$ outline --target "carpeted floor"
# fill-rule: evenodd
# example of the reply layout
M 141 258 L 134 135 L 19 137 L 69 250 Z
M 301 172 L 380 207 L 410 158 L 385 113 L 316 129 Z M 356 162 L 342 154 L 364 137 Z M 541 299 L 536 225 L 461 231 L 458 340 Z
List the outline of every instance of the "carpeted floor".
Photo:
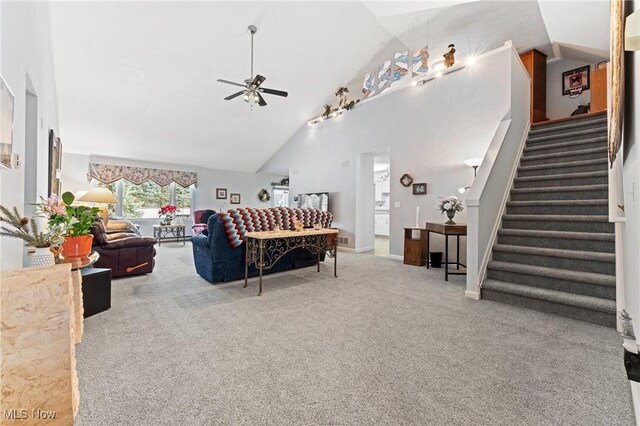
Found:
M 442 270 L 405 266 L 399 261 L 370 254 L 338 253 L 338 279 L 331 275 L 332 259 L 318 273 L 312 268 L 266 277 L 263 296 L 258 298 L 256 280 L 243 290 L 241 282 L 212 285 L 195 275 L 190 246 L 167 244 L 158 248 L 156 271 L 150 275 L 113 281 L 112 309 L 87 319 L 83 341 L 76 349 L 81 398 L 78 425 L 321 424 L 438 424 L 469 425 L 634 424 L 630 390 L 623 370 L 621 340 L 613 329 L 488 301 L 474 301 L 463 298 L 463 277 L 457 276 L 445 283 Z

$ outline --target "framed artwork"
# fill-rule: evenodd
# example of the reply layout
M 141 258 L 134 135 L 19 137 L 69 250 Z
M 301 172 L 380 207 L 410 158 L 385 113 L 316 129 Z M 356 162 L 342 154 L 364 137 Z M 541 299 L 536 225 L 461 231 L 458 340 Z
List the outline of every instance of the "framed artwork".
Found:
M 5 168 L 10 170 L 12 167 L 12 155 L 13 131 L 14 109 L 14 96 L 7 84 L 2 76 L 0 76 L 0 165 Z
M 54 194 L 60 195 L 61 186 L 60 181 L 61 169 L 62 151 L 61 140 L 55 136 L 54 130 L 50 129 L 49 134 L 49 161 L 48 170 L 49 174 L 48 193 L 49 195 Z
M 235 193 L 231 193 L 230 196 L 230 204 L 240 204 L 241 202 L 241 194 Z
M 413 185 L 413 195 L 426 195 L 427 193 L 427 184 L 425 183 L 416 183 L 414 184 Z
M 563 96 L 572 94 L 572 92 L 589 90 L 590 82 L 590 68 L 588 65 L 568 71 L 562 73 L 562 84 Z
M 216 191 L 216 199 L 227 199 L 227 189 L 225 188 L 217 188 Z
M 413 178 L 410 175 L 405 173 L 405 175 L 404 173 L 400 179 L 400 183 L 405 187 L 409 187 L 413 182 Z

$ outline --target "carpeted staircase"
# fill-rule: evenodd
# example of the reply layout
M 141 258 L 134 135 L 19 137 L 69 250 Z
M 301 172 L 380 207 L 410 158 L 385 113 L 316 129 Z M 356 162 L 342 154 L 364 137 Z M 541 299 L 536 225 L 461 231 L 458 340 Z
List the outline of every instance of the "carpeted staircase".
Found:
M 522 307 L 612 327 L 616 326 L 616 293 L 614 225 L 608 221 L 608 189 L 607 122 L 606 113 L 558 122 L 543 123 L 532 126 L 523 154 L 493 251 L 492 259 L 488 265 L 487 276 L 482 286 L 482 298 L 517 305 Z

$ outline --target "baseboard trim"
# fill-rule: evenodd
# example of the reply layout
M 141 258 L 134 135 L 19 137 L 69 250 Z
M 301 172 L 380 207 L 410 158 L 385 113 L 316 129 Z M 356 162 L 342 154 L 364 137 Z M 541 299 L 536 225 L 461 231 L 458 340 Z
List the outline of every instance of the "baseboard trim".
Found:
M 404 257 L 400 255 L 396 255 L 390 254 L 386 256 L 386 257 L 396 260 L 404 261 Z
M 480 292 L 474 292 L 467 290 L 465 292 L 465 297 L 470 299 L 477 300 L 481 300 Z
M 374 251 L 375 249 L 375 247 L 373 246 L 369 247 L 367 247 L 359 248 L 355 249 L 355 253 L 361 253 L 365 252 Z
M 355 249 L 346 247 L 342 247 L 338 246 L 338 251 L 340 251 L 354 253 L 356 252 Z
M 633 405 L 636 419 L 636 424 L 640 424 L 640 383 L 633 381 L 629 381 L 631 389 Z

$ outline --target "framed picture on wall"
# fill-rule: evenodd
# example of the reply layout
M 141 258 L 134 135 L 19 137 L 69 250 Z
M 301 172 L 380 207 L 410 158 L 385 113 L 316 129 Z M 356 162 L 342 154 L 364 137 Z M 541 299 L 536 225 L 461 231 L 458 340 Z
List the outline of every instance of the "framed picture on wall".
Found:
M 562 84 L 563 96 L 582 91 L 589 90 L 590 80 L 590 68 L 588 65 L 568 71 L 562 73 Z
M 216 191 L 216 199 L 227 199 L 227 189 L 225 188 L 217 188 Z
M 241 194 L 237 193 L 231 193 L 230 196 L 230 204 L 240 204 L 241 202 Z
M 426 195 L 427 193 L 427 184 L 425 183 L 416 183 L 414 184 L 413 185 L 413 195 Z
M 2 76 L 0 76 L 0 165 L 5 168 L 10 170 L 12 167 L 12 155 L 13 131 L 14 109 L 14 96 L 7 84 Z
M 61 140 L 55 136 L 54 130 L 50 129 L 49 134 L 49 160 L 48 173 L 49 177 L 48 194 L 55 194 L 60 195 L 60 181 L 62 152 Z

